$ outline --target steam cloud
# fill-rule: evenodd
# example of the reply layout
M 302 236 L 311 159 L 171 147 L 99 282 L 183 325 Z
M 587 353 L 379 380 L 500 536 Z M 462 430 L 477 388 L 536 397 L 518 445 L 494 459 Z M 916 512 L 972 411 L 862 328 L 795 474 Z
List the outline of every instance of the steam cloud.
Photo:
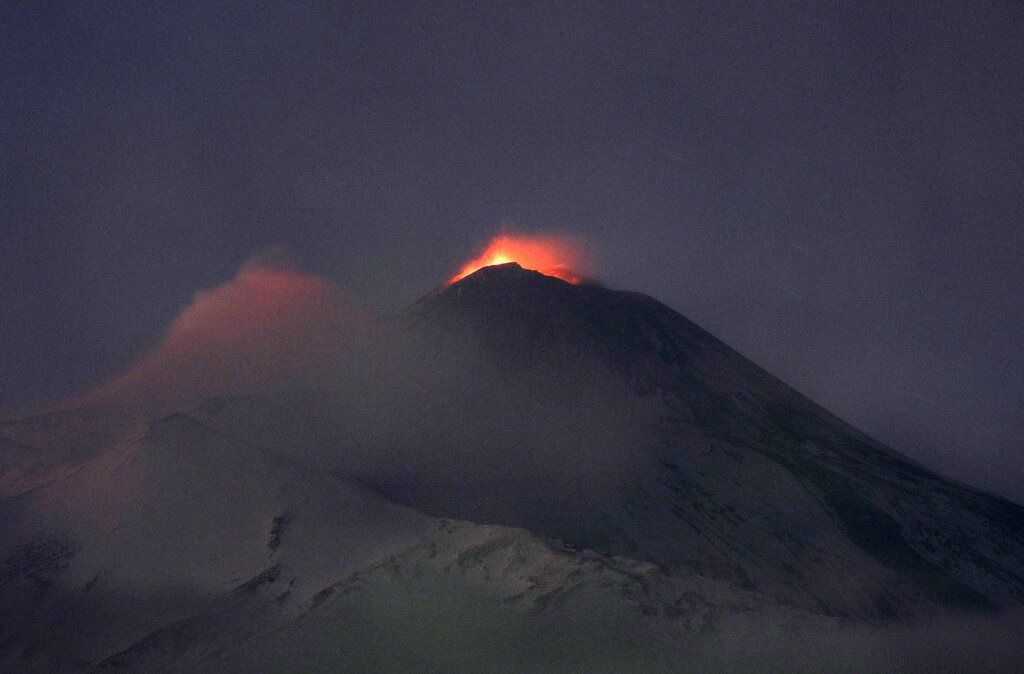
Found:
M 338 371 L 339 364 L 364 336 L 364 325 L 354 303 L 335 283 L 302 271 L 290 264 L 279 251 L 271 249 L 251 258 L 231 280 L 215 288 L 199 292 L 174 321 L 160 344 L 122 375 L 85 397 L 86 403 L 125 403 L 166 404 L 228 394 L 241 394 L 321 384 Z

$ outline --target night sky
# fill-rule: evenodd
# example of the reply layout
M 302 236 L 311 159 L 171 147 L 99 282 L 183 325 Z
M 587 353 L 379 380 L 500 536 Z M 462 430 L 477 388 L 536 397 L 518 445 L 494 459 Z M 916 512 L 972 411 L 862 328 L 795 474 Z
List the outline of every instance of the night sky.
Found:
M 1024 5 L 1019 2 L 823 3 L 709 3 L 479 4 L 362 7 L 305 3 L 89 3 L 3 2 L 0 18 L 0 407 L 59 398 L 106 380 L 155 344 L 196 291 L 223 283 L 255 252 L 280 244 L 308 270 L 395 311 L 451 276 L 501 228 L 578 236 L 590 242 L 603 283 L 656 296 L 868 433 L 943 473 L 1024 502 Z

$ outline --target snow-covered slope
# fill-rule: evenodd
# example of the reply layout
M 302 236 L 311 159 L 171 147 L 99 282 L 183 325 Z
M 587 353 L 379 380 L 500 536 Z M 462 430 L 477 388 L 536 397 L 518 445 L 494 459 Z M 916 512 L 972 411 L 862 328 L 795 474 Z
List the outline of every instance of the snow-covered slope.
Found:
M 674 661 L 674 638 L 700 632 L 733 615 L 773 615 L 773 604 L 755 593 L 699 575 L 667 575 L 653 563 L 574 549 L 521 529 L 434 518 L 392 502 L 367 487 L 307 468 L 215 431 L 192 416 L 179 413 L 146 424 L 135 438 L 100 452 L 76 468 L 58 470 L 40 486 L 2 502 L 0 608 L 5 617 L 0 653 L 5 670 L 74 671 L 89 669 L 240 671 L 326 668 L 416 667 L 426 662 L 444 669 L 474 668 L 500 657 L 533 668 L 592 667 L 643 663 L 663 668 Z

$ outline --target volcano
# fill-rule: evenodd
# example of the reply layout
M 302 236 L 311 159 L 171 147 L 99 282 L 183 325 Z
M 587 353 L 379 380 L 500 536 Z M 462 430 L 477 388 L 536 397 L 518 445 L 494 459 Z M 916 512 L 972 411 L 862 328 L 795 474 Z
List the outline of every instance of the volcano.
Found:
M 944 478 L 851 427 L 668 307 L 647 296 L 539 273 L 510 262 L 481 268 L 428 294 L 384 330 L 333 384 L 315 389 L 211 399 L 168 413 L 143 406 L 92 406 L 7 421 L 0 427 L 0 661 L 6 671 L 649 671 L 835 668 L 829 646 L 795 661 L 769 659 L 775 644 L 839 640 L 851 630 L 901 630 L 936 620 L 992 621 L 1024 604 L 1024 507 Z M 932 667 L 910 651 L 880 667 L 901 670 Z M 979 662 L 967 651 L 940 663 L 953 669 Z M 880 662 L 847 654 L 844 667 L 874 669 Z

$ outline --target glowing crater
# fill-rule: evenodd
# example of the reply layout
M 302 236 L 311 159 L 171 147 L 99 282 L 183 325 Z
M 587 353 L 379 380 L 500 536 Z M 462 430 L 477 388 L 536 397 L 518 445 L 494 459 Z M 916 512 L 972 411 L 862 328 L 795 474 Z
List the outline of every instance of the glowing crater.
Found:
M 484 267 L 514 262 L 525 268 L 575 284 L 585 281 L 587 277 L 581 272 L 587 267 L 586 258 L 580 247 L 565 239 L 554 237 L 529 237 L 502 235 L 492 240 L 483 253 L 463 266 L 459 273 L 449 279 L 449 284 L 454 283 Z

